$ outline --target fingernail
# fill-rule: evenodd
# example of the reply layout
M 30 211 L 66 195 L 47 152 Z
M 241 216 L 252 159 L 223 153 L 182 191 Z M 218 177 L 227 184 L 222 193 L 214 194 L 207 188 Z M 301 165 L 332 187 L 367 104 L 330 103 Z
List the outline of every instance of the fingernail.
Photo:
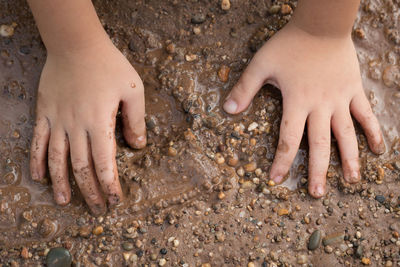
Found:
M 384 141 L 380 141 L 382 142 L 377 146 L 376 151 L 376 153 L 380 155 L 385 153 L 386 149 L 386 147 Z
M 352 171 L 351 174 L 350 181 L 353 182 L 358 182 L 359 180 L 359 172 L 355 171 Z
M 282 182 L 283 178 L 282 176 L 277 176 L 273 178 L 273 181 L 278 184 Z
M 145 146 L 146 140 L 146 136 L 144 135 L 142 136 L 140 136 L 136 138 L 135 143 L 135 147 L 137 148 L 141 148 Z
M 229 99 L 224 103 L 223 108 L 227 113 L 231 113 L 231 114 L 236 112 L 238 106 L 236 102 L 233 100 L 231 99 Z
M 64 194 L 60 192 L 56 194 L 56 201 L 59 205 L 63 205 L 67 204 L 67 200 Z
M 322 185 L 320 183 L 318 186 L 317 184 L 316 191 L 317 192 L 315 192 L 318 197 L 322 197 L 324 194 L 324 189 Z

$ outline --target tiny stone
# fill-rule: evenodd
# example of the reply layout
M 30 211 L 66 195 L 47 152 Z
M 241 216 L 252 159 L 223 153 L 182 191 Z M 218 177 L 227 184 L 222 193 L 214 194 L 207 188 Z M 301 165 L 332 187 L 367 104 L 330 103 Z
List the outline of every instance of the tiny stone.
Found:
M 224 242 L 225 240 L 225 236 L 223 232 L 217 232 L 216 235 L 216 239 L 220 242 Z
M 14 29 L 13 25 L 6 25 L 2 24 L 4 25 L 0 25 L 0 36 L 5 37 L 11 37 L 14 33 Z
M 215 160 L 218 165 L 219 163 L 219 165 L 224 163 L 225 161 L 225 160 L 222 154 L 218 153 L 216 153 L 215 156 Z
M 257 163 L 254 161 L 249 163 L 245 165 L 244 164 L 244 168 L 245 172 L 253 172 L 255 171 L 257 167 Z
M 249 262 L 247 266 L 250 267 L 255 267 L 255 264 L 253 262 Z
M 199 35 L 201 32 L 201 28 L 199 27 L 195 27 L 193 28 L 193 32 L 195 35 Z
M 166 260 L 163 258 L 161 258 L 158 263 L 160 267 L 161 266 L 164 266 L 166 264 Z
M 189 54 L 185 55 L 185 57 L 186 61 L 191 62 L 197 60 L 197 55 L 193 54 Z
M 315 230 L 311 235 L 309 239 L 308 245 L 308 249 L 310 250 L 314 250 L 318 248 L 320 246 L 321 238 L 321 231 L 319 230 Z
M 170 54 L 174 54 L 175 52 L 175 45 L 172 43 L 168 44 L 166 47 L 166 51 Z
M 274 5 L 270 7 L 268 12 L 271 14 L 275 14 L 279 12 L 281 9 L 282 8 L 278 5 Z
M 237 165 L 239 161 L 239 159 L 237 155 L 238 154 L 233 154 L 230 158 L 229 156 L 228 163 L 227 161 L 228 165 L 233 167 Z
M 324 251 L 325 249 L 325 252 L 329 254 L 333 252 L 333 248 L 330 246 L 325 246 Z
M 283 15 L 287 15 L 291 13 L 292 11 L 292 7 L 291 9 L 290 5 L 286 4 L 283 4 L 281 8 L 281 14 Z
M 371 264 L 371 260 L 368 258 L 363 257 L 361 261 L 364 265 L 370 265 Z
M 133 244 L 129 242 L 124 242 L 122 245 L 123 249 L 127 251 L 129 251 L 133 249 Z
M 361 245 L 360 244 L 357 248 L 355 253 L 356 257 L 361 258 L 362 258 L 363 254 L 363 246 Z
M 227 82 L 229 78 L 230 68 L 228 66 L 224 65 L 222 65 L 218 71 L 218 76 L 220 80 L 220 81 L 225 83 Z
M 298 255 L 297 258 L 297 263 L 300 264 L 305 264 L 307 261 L 307 256 L 302 254 L 300 255 Z
M 221 3 L 221 9 L 226 11 L 230 9 L 231 5 L 230 0 L 222 0 Z
M 196 24 L 201 24 L 205 22 L 206 18 L 206 16 L 204 14 L 200 13 L 196 13 L 191 19 L 191 23 Z
M 382 195 L 376 195 L 375 198 L 375 200 L 382 204 L 385 202 L 385 197 Z
M 171 156 L 176 156 L 177 154 L 177 150 L 173 147 L 169 147 L 168 150 L 168 155 Z
M 56 248 L 52 248 L 48 253 L 46 257 L 46 266 L 49 267 L 57 267 L 61 266 L 63 267 L 67 267 L 71 266 L 72 262 L 72 258 L 70 253 L 67 249 L 60 247 Z
M 97 226 L 97 227 L 93 229 L 93 234 L 95 235 L 99 235 L 103 233 L 103 227 L 101 226 Z

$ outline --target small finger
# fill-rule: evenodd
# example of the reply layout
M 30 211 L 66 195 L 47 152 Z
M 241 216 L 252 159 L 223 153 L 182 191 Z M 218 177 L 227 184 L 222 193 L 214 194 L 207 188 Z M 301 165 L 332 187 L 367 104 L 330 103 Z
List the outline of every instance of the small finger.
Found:
M 382 133 L 380 127 L 379 123 L 376 117 L 373 113 L 369 102 L 364 93 L 362 92 L 353 98 L 350 105 L 350 109 L 351 113 L 360 124 L 362 127 L 366 135 L 370 149 L 376 154 L 384 154 L 386 149 Z
M 330 156 L 330 140 L 331 136 L 330 127 L 330 116 L 322 112 L 315 111 L 310 114 L 307 121 L 309 150 L 309 177 L 308 188 L 310 195 L 316 198 L 322 197 L 325 193 L 326 179 L 326 175 L 329 164 Z
M 345 180 L 350 183 L 357 183 L 360 179 L 358 149 L 358 147 L 356 135 L 353 122 L 350 113 L 348 109 L 342 109 L 334 113 L 331 120 L 333 132 L 338 142 L 342 164 L 344 177 Z
M 103 214 L 106 210 L 106 204 L 103 198 L 99 183 L 96 176 L 90 151 L 90 148 L 86 132 L 77 133 L 69 134 L 70 150 L 71 158 L 71 162 L 75 179 L 86 202 L 90 209 L 94 215 L 98 215 Z
M 290 103 L 284 103 L 284 107 L 282 119 L 280 129 L 280 134 L 279 138 L 278 145 L 272 166 L 271 165 L 270 176 L 273 181 L 277 183 L 281 183 L 289 171 L 298 150 L 303 135 L 305 124 L 307 114 L 298 110 L 294 109 L 295 106 Z
M 52 182 L 54 197 L 58 205 L 64 205 L 68 204 L 71 198 L 71 190 L 70 185 L 68 179 L 68 158 L 69 146 L 67 138 L 64 129 L 55 127 L 52 130 L 49 143 L 48 158 L 48 162 L 49 170 Z
M 36 121 L 33 132 L 33 135 L 31 143 L 30 156 L 30 169 L 32 180 L 39 181 L 43 180 L 46 174 L 46 160 L 48 148 L 48 144 L 50 135 L 50 126 L 47 118 L 43 116 L 39 116 Z
M 123 197 L 121 186 L 119 180 L 116 162 L 116 143 L 114 135 L 114 129 L 110 129 L 104 131 L 98 130 L 90 134 L 90 140 L 93 160 L 97 176 L 104 193 L 107 195 L 109 203 L 113 205 L 117 204 L 121 202 Z
M 147 140 L 146 136 L 145 113 L 145 108 L 144 95 L 139 93 L 134 93 L 130 97 L 123 101 L 122 106 L 123 131 L 124 137 L 127 142 L 132 148 L 139 149 L 145 147 Z

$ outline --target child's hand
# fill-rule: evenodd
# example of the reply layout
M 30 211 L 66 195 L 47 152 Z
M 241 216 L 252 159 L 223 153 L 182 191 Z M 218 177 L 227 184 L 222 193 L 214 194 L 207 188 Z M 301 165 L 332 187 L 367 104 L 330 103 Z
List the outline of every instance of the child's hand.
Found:
M 283 98 L 283 114 L 280 132 L 280 138 L 275 157 L 270 172 L 270 177 L 279 184 L 287 174 L 296 155 L 302 136 L 306 120 L 308 125 L 309 161 L 309 191 L 311 195 L 318 198 L 323 196 L 325 192 L 326 174 L 329 163 L 331 128 L 338 141 L 345 180 L 351 183 L 359 182 L 360 178 L 357 140 L 351 114 L 356 118 L 363 128 L 368 139 L 369 146 L 373 152 L 379 154 L 385 152 L 385 147 L 378 122 L 363 91 L 356 52 L 349 34 L 343 37 L 316 36 L 299 28 L 291 22 L 279 32 L 258 51 L 225 102 L 224 108 L 228 113 L 235 114 L 241 112 L 247 108 L 257 91 L 266 83 L 274 84 L 281 90 Z
M 88 205 L 94 214 L 99 214 L 105 212 L 106 206 L 101 190 L 105 194 L 110 204 L 118 204 L 123 196 L 118 177 L 115 157 L 116 153 L 115 128 L 116 114 L 121 101 L 124 127 L 124 136 L 129 145 L 135 148 L 141 148 L 145 146 L 146 142 L 144 115 L 144 90 L 142 82 L 136 71 L 119 51 L 109 42 L 104 42 L 95 47 L 90 47 L 63 54 L 49 52 L 41 77 L 38 94 L 36 124 L 32 141 L 30 166 L 32 178 L 37 181 L 43 179 L 46 173 L 46 159 L 48 154 L 48 163 L 56 202 L 61 205 L 69 203 L 71 196 L 71 191 L 68 179 L 68 156 L 70 155 L 75 179 Z

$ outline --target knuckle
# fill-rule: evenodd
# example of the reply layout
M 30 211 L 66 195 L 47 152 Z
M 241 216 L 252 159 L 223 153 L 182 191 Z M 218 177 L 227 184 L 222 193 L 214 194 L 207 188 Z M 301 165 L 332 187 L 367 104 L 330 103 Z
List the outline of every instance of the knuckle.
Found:
M 355 134 L 355 133 L 353 124 L 349 123 L 347 123 L 337 131 L 337 138 L 339 139 L 343 139 L 348 138 L 356 135 Z
M 329 138 L 325 136 L 319 136 L 312 138 L 309 142 L 311 146 L 316 147 L 320 150 L 322 151 L 326 151 L 330 149 L 330 145 Z
M 73 167 L 74 173 L 78 175 L 85 171 L 87 169 L 89 169 L 89 164 L 88 160 L 86 160 L 79 158 L 74 158 L 70 160 Z

